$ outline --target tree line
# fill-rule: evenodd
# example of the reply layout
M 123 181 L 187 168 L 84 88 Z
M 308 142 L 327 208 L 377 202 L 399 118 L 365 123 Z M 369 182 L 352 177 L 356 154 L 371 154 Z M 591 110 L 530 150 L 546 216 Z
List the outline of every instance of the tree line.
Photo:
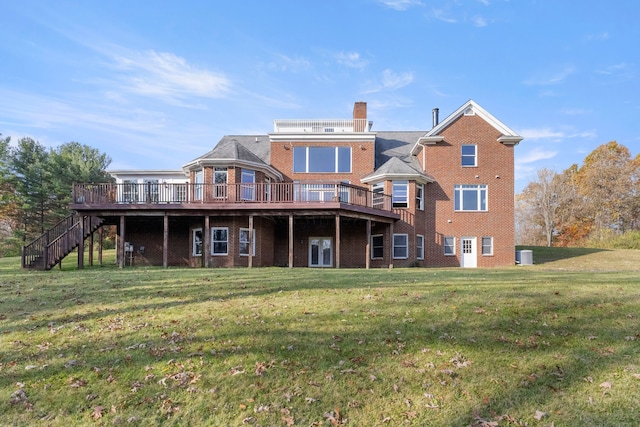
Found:
M 74 182 L 106 182 L 112 180 L 106 169 L 112 161 L 107 155 L 92 147 L 75 142 L 66 143 L 54 148 L 48 149 L 39 142 L 27 137 L 19 139 L 12 145 L 10 137 L 4 137 L 0 133 L 0 256 L 10 256 L 19 255 L 21 246 L 30 241 L 71 213 L 69 209 L 71 198 L 72 186 Z
M 535 178 L 516 198 L 516 216 L 517 244 L 528 245 L 584 246 L 591 245 L 599 246 L 598 242 L 640 231 L 640 154 L 634 157 L 624 145 L 612 141 L 598 147 L 585 157 L 581 165 L 575 164 L 560 173 L 547 169 L 539 170 Z

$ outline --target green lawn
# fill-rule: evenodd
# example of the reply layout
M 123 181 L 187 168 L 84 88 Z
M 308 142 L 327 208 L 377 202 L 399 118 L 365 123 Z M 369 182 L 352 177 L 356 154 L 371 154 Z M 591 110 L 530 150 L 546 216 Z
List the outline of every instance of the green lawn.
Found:
M 425 426 L 636 426 L 640 417 L 640 251 L 612 251 L 534 248 L 534 266 L 476 270 L 448 269 L 204 269 L 116 268 L 113 264 L 76 271 L 73 258 L 50 272 L 21 271 L 16 258 L 0 259 L 0 425 L 72 426 L 76 425 L 351 426 L 402 425 Z

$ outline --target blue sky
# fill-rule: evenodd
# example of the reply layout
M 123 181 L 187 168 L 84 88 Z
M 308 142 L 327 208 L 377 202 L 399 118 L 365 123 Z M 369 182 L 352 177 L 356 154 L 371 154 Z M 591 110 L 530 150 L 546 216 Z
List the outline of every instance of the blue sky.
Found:
M 265 134 L 272 131 L 274 119 L 305 118 L 350 118 L 355 100 L 368 102 L 368 118 L 374 122 L 373 130 L 428 130 L 431 126 L 431 109 L 438 107 L 442 119 L 471 98 L 526 139 L 516 147 L 516 191 L 520 191 L 541 167 L 560 171 L 581 160 L 596 147 L 614 139 L 629 148 L 633 156 L 640 152 L 640 3 L 636 0 L 599 1 L 581 0 L 270 0 L 238 1 L 83 0 L 3 1 L 0 30 L 0 133 L 13 139 L 28 136 L 51 148 L 72 140 L 97 148 L 112 157 L 111 169 L 176 169 L 209 150 L 226 134 Z

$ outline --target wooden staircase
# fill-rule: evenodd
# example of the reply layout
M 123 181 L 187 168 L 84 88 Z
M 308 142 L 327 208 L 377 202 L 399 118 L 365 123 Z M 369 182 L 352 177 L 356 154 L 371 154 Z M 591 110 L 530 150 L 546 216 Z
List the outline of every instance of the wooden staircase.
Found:
M 72 214 L 59 222 L 30 243 L 22 248 L 22 267 L 27 269 L 44 270 L 49 270 L 57 264 L 77 247 L 103 224 L 104 220 L 99 217 L 87 216 Z

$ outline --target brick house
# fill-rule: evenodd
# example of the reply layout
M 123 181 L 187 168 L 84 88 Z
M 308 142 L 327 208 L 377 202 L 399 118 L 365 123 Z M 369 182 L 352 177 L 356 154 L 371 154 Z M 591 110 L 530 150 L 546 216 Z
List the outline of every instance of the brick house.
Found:
M 423 131 L 372 131 L 365 102 L 356 102 L 351 120 L 275 120 L 273 132 L 261 135 L 225 135 L 212 150 L 189 162 L 178 171 L 112 171 L 116 183 L 74 185 L 72 209 L 82 218 L 100 218 L 100 225 L 117 225 L 119 265 L 186 265 L 196 267 L 269 266 L 308 267 L 494 267 L 514 264 L 514 147 L 523 139 L 471 99 L 440 122 L 437 109 L 433 109 L 433 128 Z

